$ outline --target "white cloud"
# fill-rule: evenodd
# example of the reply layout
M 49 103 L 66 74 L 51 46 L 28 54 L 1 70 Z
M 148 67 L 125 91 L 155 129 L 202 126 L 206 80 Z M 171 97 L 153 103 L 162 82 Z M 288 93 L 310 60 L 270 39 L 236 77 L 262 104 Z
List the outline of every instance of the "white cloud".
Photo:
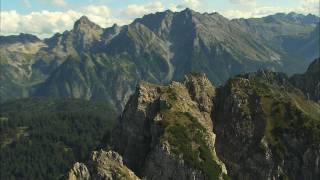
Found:
M 230 2 L 232 2 L 236 4 L 236 8 L 234 9 L 227 10 L 221 13 L 225 16 L 229 18 L 242 18 L 259 17 L 263 17 L 268 15 L 277 13 L 281 12 L 285 13 L 294 12 L 305 14 L 311 13 L 313 14 L 320 15 L 319 12 L 319 0 L 299 0 L 300 2 L 299 6 L 292 8 L 283 7 L 277 6 L 264 6 L 256 0 L 230 0 Z
M 110 15 L 110 9 L 108 7 L 104 6 L 100 6 L 90 5 L 91 6 L 84 7 L 83 10 L 84 13 L 93 15 L 105 17 L 109 17 Z
M 114 23 L 122 24 L 127 23 L 125 20 L 110 17 L 110 10 L 105 6 L 91 6 L 80 8 L 78 11 L 70 10 L 62 12 L 58 11 L 54 12 L 46 11 L 32 12 L 28 14 L 24 15 L 20 14 L 14 10 L 10 11 L 1 11 L 0 34 L 4 35 L 24 33 L 29 33 L 37 35 L 40 37 L 48 37 L 52 35 L 57 32 L 62 32 L 69 29 L 72 29 L 74 22 L 82 16 L 85 15 L 92 21 L 103 27 L 107 27 L 112 25 Z
M 201 11 L 201 7 L 202 3 L 201 0 L 182 0 L 184 1 L 180 4 L 173 6 L 175 5 L 171 5 L 171 8 L 169 8 L 175 11 L 178 11 L 186 8 L 190 8 L 197 11 Z
M 195 9 L 199 8 L 201 3 L 200 0 L 184 0 L 185 4 L 189 7 Z
M 132 20 L 145 14 L 151 13 L 159 11 L 163 11 L 168 8 L 174 11 L 179 11 L 187 7 L 200 11 L 206 8 L 203 0 L 181 0 L 182 4 L 173 4 L 173 3 L 165 5 L 157 0 L 144 4 L 132 4 L 125 7 L 117 12 L 111 11 L 107 6 L 101 5 L 91 5 L 74 10 L 60 11 L 42 11 L 32 12 L 28 14 L 21 14 L 14 10 L 8 11 L 1 11 L 0 14 L 1 18 L 0 25 L 0 34 L 4 35 L 24 33 L 31 33 L 39 36 L 40 37 L 47 37 L 57 32 L 61 32 L 72 28 L 75 21 L 83 15 L 85 15 L 92 21 L 103 27 L 107 27 L 115 23 L 122 25 L 127 24 Z M 265 16 L 279 12 L 289 12 L 293 11 L 304 14 L 311 13 L 319 15 L 319 5 L 318 0 L 299 0 L 299 6 L 291 8 L 276 6 L 265 6 L 256 0 L 229 0 L 240 4 L 235 4 L 230 7 L 232 8 L 220 13 L 229 18 L 238 18 L 242 17 L 246 18 L 251 17 L 260 17 Z M 38 0 L 51 5 L 55 1 L 43 0 Z M 28 0 L 23 0 L 22 3 L 27 7 L 30 1 Z M 242 4 L 241 3 L 246 3 L 251 2 L 251 4 Z M 116 19 L 114 14 L 118 14 Z M 66 7 L 71 8 L 70 4 Z
M 67 2 L 64 0 L 53 0 L 52 3 L 54 5 L 61 7 L 66 7 L 67 6 Z
M 146 4 L 142 5 L 134 4 L 130 4 L 124 9 L 122 11 L 126 16 L 133 17 L 135 18 L 142 15 L 154 12 L 161 11 L 165 10 L 165 8 L 163 4 L 159 1 L 153 1 L 153 2 Z
M 310 13 L 315 14 L 319 16 L 320 16 L 320 4 L 319 0 L 301 0 L 301 7 L 297 8 L 297 11 L 303 13 Z

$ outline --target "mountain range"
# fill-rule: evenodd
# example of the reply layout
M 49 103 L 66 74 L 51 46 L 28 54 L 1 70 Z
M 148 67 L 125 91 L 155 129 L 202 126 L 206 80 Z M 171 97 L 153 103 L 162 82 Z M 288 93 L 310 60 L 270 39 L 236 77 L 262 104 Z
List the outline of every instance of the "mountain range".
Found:
M 252 72 L 262 68 L 266 68 L 291 74 L 303 72 L 311 61 L 319 56 L 319 17 L 314 15 L 303 15 L 295 13 L 284 14 L 280 13 L 260 18 L 238 19 L 230 20 L 217 13 L 198 13 L 188 8 L 180 12 L 173 12 L 169 10 L 146 15 L 136 19 L 129 25 L 119 26 L 115 24 L 111 27 L 103 28 L 92 22 L 85 16 L 76 21 L 72 29 L 42 40 L 33 35 L 24 34 L 9 36 L 0 36 L 0 72 L 1 84 L 0 95 L 2 103 L 7 100 L 33 96 L 41 96 L 59 98 L 78 98 L 90 100 L 99 100 L 103 99 L 119 110 L 123 110 L 126 103 L 140 80 L 161 84 L 167 84 L 174 80 L 182 80 L 187 73 L 196 72 L 205 73 L 211 82 L 217 86 L 223 84 L 231 77 L 244 72 Z

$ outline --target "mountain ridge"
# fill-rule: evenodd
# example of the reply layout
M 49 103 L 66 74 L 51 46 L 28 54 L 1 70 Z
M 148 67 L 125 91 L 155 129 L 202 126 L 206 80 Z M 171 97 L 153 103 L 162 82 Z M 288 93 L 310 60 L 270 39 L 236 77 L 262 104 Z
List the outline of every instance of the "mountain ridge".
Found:
M 313 59 L 319 56 L 317 49 L 319 43 L 313 39 L 317 33 L 314 22 L 317 20 L 310 20 L 304 24 L 299 20 L 282 17 L 278 19 L 279 23 L 275 23 L 259 19 L 248 19 L 249 25 L 239 20 L 230 20 L 217 13 L 199 13 L 189 9 L 178 12 L 166 11 L 147 15 L 137 19 L 128 25 L 103 28 L 93 23 L 86 17 L 80 18 L 75 24 L 72 30 L 56 34 L 35 44 L 30 42 L 26 51 L 19 51 L 20 46 L 12 45 L 0 45 L 1 54 L 2 72 L 7 72 L 1 74 L 4 83 L 1 93 L 2 101 L 15 97 L 39 96 L 44 95 L 54 97 L 74 97 L 88 99 L 111 97 L 110 102 L 121 110 L 138 81 L 143 80 L 155 83 L 167 84 L 174 80 L 182 80 L 185 74 L 192 72 L 206 73 L 211 81 L 216 85 L 222 84 L 229 78 L 243 72 L 250 72 L 262 68 L 268 68 L 280 71 L 300 72 Z M 76 81 L 72 84 L 68 84 L 66 80 L 71 77 L 64 78 L 67 74 L 56 75 L 58 69 L 67 68 L 63 65 L 66 59 L 78 59 L 83 65 L 72 69 L 80 76 L 75 78 L 81 79 L 85 69 L 90 69 L 91 73 L 86 74 L 88 79 L 96 79 L 92 83 L 97 82 L 100 87 L 95 87 L 81 81 Z M 252 33 L 257 28 L 265 31 L 270 40 L 265 39 L 260 33 Z M 83 92 L 95 92 L 92 94 L 81 93 L 77 95 L 75 91 L 63 89 L 78 89 Z M 292 55 L 297 48 L 300 55 Z M 280 30 L 272 31 L 269 27 L 273 27 Z M 61 89 L 54 92 L 49 89 Z M 62 70 L 58 72 L 67 72 L 67 70 Z M 111 80 L 115 82 L 110 85 Z M 121 93 L 116 92 L 117 88 Z M 293 40 L 295 45 L 291 45 Z

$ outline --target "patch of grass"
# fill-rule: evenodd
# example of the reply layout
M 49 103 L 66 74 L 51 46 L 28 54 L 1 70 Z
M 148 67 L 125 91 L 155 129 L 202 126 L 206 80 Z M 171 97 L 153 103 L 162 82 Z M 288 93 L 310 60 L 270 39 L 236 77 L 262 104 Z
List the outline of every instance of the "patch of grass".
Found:
M 182 155 L 185 163 L 200 170 L 205 174 L 208 179 L 217 179 L 222 173 L 221 167 L 217 164 L 215 154 L 206 143 L 208 137 L 206 129 L 199 123 L 197 119 L 187 112 L 186 113 L 180 112 L 167 112 L 163 114 L 164 118 L 164 122 L 161 122 L 165 132 L 160 142 L 169 142 L 172 148 L 173 153 L 178 155 Z

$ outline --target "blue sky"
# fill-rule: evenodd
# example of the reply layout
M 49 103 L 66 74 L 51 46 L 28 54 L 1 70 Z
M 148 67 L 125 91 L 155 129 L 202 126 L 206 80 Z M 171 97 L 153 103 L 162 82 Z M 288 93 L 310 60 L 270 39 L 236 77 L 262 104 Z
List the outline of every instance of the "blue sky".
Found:
M 319 0 L 1 0 L 1 20 L 0 35 L 18 34 L 22 32 L 35 34 L 41 37 L 48 37 L 57 32 L 61 32 L 72 28 L 73 22 L 83 15 L 87 16 L 94 22 L 105 28 L 115 23 L 122 25 L 129 23 L 135 18 L 140 17 L 146 14 L 169 9 L 173 11 L 180 11 L 187 7 L 200 12 L 217 12 L 229 18 L 237 18 L 260 17 L 279 12 L 289 12 L 293 11 L 305 14 L 311 13 L 319 16 Z

